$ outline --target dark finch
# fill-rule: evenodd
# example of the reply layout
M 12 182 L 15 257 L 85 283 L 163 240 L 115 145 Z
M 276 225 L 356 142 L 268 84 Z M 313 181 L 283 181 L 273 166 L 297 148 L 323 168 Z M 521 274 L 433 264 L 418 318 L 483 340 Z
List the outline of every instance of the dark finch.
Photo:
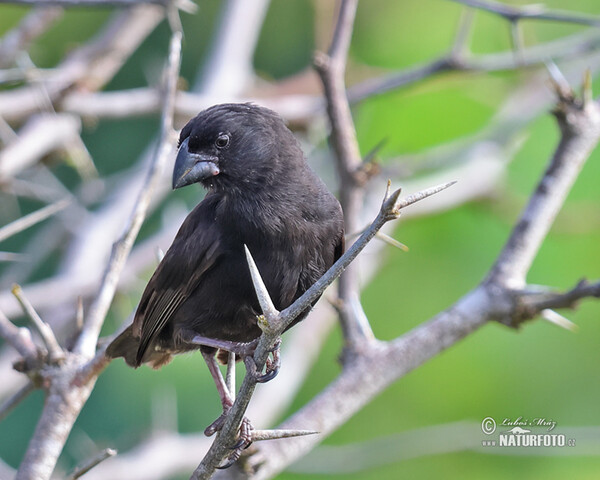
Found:
M 215 359 L 215 352 L 233 352 L 242 357 L 251 356 L 261 332 L 256 322 L 261 310 L 252 284 L 244 250 L 247 244 L 277 309 L 284 309 L 305 292 L 342 254 L 344 246 L 343 218 L 339 203 L 307 164 L 298 142 L 279 116 L 270 110 L 250 104 L 225 104 L 211 107 L 192 119 L 182 130 L 173 176 L 173 189 L 199 182 L 208 190 L 206 197 L 188 216 L 145 289 L 132 325 L 107 348 L 107 356 L 122 357 L 133 368 L 145 362 L 156 368 L 169 361 L 173 354 L 200 349 L 216 382 L 225 412 L 232 404 Z M 223 425 L 218 420 L 206 430 L 211 435 Z M 265 381 L 277 373 L 273 367 L 261 380 Z M 308 315 L 308 308 L 295 322 Z

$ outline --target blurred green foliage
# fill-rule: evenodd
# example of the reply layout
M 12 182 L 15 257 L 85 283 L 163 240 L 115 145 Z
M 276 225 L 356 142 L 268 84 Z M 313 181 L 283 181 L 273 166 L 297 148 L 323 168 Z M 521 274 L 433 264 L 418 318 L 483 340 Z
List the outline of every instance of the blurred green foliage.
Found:
M 492 323 L 390 387 L 324 442 L 331 445 L 341 445 L 426 426 L 462 420 L 480 421 L 485 417 L 544 417 L 554 419 L 560 426 L 600 426 L 600 348 L 599 304 L 589 301 L 567 316 L 580 326 L 579 334 L 571 334 L 539 320 L 525 325 L 517 332 Z M 364 307 L 379 338 L 392 339 L 446 308 L 480 281 L 491 265 L 557 143 L 558 133 L 554 120 L 547 114 L 529 126 L 526 141 L 509 167 L 505 189 L 496 199 L 470 203 L 450 212 L 400 223 L 395 236 L 410 247 L 408 254 L 390 249 L 380 275 L 363 292 Z M 150 433 L 153 401 L 175 392 L 180 432 L 200 431 L 220 413 L 216 391 L 199 355 L 182 356 L 160 371 L 128 369 L 121 361 L 113 362 L 102 376 L 76 424 L 61 460 L 65 469 L 91 453 L 94 444 L 127 450 Z M 416 152 L 478 131 L 485 127 L 522 76 L 507 73 L 492 75 L 442 75 L 364 102 L 354 109 L 361 150 L 366 153 L 384 138 L 383 161 L 396 155 Z M 369 0 L 360 3 L 351 51 L 353 65 L 366 65 L 375 72 L 402 68 L 431 59 L 447 50 L 452 41 L 462 8 L 445 0 Z M 568 288 L 582 277 L 600 278 L 600 189 L 600 152 L 594 152 L 530 272 L 530 282 Z M 330 475 L 334 478 L 358 479 L 407 478 L 521 478 L 530 479 L 597 478 L 600 457 L 501 456 L 465 452 L 419 458 L 348 475 Z M 314 45 L 316 2 L 273 0 L 255 57 L 256 69 L 267 78 L 280 78 L 308 67 Z M 88 124 L 83 138 L 103 175 L 131 166 L 156 133 L 157 118 Z M 32 58 L 39 66 L 51 66 L 100 27 L 109 14 L 103 9 L 73 10 L 32 48 Z M 111 89 L 128 88 L 156 82 L 167 44 L 168 30 L 164 24 L 154 32 L 110 85 Z M 220 2 L 201 1 L 198 15 L 183 17 L 186 34 L 182 74 L 191 85 L 214 28 Z M 0 425 L 0 457 L 16 466 L 35 425 L 43 397 L 38 391 Z M 339 372 L 340 332 L 332 333 L 319 360 L 288 413 L 304 405 Z M 492 14 L 477 12 L 471 46 L 477 53 L 496 52 L 510 47 L 508 26 Z M 579 26 L 537 22 L 524 22 L 526 44 L 533 44 L 583 29 Z M 118 297 L 105 331 L 112 331 L 136 304 L 137 295 L 130 298 Z M 0 32 L 6 31 L 24 14 L 25 8 L 3 5 L 0 9 Z M 598 0 L 572 0 L 567 7 L 577 11 L 600 14 Z M 198 200 L 198 189 L 178 194 L 191 205 Z M 562 0 L 545 1 L 550 8 L 566 8 Z M 280 478 L 299 480 L 310 476 L 287 473 Z M 70 174 L 64 166 L 58 173 L 68 182 Z

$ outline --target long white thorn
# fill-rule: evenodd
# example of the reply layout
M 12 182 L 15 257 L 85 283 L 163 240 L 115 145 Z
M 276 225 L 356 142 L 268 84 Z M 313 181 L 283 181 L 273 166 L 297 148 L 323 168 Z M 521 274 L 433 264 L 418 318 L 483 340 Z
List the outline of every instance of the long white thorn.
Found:
M 278 318 L 279 312 L 275 307 L 269 294 L 255 262 L 247 246 L 244 245 L 247 260 L 252 280 L 257 297 L 263 313 L 269 325 L 273 325 L 274 321 Z
M 540 312 L 540 316 L 545 320 L 559 327 L 569 331 L 574 332 L 578 331 L 579 327 L 568 319 L 553 310 L 549 309 L 545 309 Z

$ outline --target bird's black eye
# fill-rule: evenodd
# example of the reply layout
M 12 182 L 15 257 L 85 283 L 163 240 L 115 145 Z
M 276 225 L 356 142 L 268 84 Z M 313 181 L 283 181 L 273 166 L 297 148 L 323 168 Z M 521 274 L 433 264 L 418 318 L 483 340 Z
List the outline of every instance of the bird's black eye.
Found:
M 216 147 L 221 149 L 227 147 L 229 143 L 230 139 L 229 135 L 227 134 L 220 134 L 217 138 L 215 142 Z

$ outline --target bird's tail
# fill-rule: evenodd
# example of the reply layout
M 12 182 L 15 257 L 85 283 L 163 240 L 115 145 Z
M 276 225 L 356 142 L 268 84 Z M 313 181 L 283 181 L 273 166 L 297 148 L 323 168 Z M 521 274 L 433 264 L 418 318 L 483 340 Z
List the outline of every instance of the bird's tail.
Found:
M 138 347 L 139 339 L 133 336 L 133 326 L 130 325 L 114 340 L 109 345 L 106 350 L 106 356 L 113 358 L 123 357 L 128 365 L 135 368 L 139 367 L 141 365 L 136 360 L 136 355 Z
M 110 344 L 107 348 L 106 353 L 106 357 L 113 358 L 123 357 L 126 363 L 130 366 L 136 368 L 143 364 L 147 364 L 156 369 L 168 363 L 172 358 L 171 352 L 166 352 L 147 349 L 142 359 L 138 360 L 137 355 L 140 339 L 133 335 L 133 326 L 130 325 L 114 340 Z

